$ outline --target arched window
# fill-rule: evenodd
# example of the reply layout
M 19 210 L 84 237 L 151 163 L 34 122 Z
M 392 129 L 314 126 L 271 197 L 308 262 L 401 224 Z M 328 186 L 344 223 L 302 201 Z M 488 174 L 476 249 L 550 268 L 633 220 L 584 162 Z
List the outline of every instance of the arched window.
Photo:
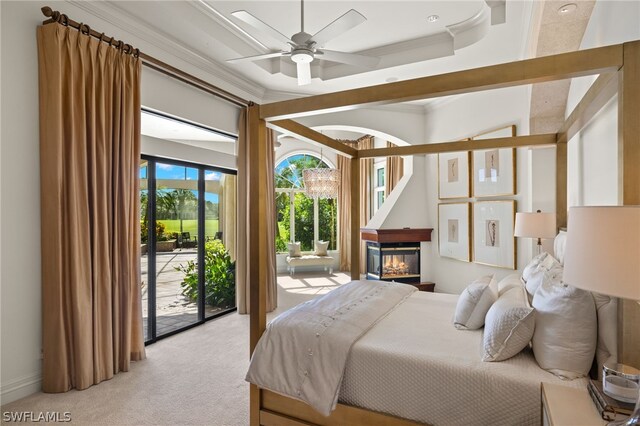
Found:
M 328 250 L 337 250 L 337 199 L 315 199 L 305 196 L 302 171 L 308 168 L 329 168 L 328 164 L 312 154 L 295 154 L 287 157 L 278 163 L 275 169 L 276 207 L 277 226 L 276 233 L 276 252 L 288 252 L 287 242 L 301 242 L 301 251 L 314 251 L 314 241 L 329 241 Z

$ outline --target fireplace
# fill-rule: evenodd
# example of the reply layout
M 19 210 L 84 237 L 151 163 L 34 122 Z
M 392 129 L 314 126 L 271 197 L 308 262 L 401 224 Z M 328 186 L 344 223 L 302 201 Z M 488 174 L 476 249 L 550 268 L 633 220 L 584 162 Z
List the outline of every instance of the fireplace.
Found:
M 420 241 L 430 241 L 432 229 L 415 228 L 393 229 L 368 229 L 362 228 L 361 233 L 362 239 L 366 241 L 366 278 L 375 280 L 392 281 L 407 283 L 421 283 L 420 246 Z

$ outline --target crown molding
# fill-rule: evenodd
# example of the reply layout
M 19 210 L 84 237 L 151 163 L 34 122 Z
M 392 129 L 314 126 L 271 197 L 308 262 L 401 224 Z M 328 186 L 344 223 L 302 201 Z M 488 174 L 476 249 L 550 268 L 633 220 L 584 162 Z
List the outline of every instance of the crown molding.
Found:
M 432 112 L 437 109 L 447 105 L 460 99 L 465 95 L 463 94 L 459 94 L 457 95 L 452 95 L 442 98 L 438 98 L 430 99 L 429 102 L 423 105 L 423 111 L 428 114 Z
M 171 36 L 144 22 L 132 18 L 119 7 L 111 2 L 101 1 L 64 0 L 68 3 L 87 12 L 93 16 L 125 31 L 135 37 L 146 42 L 164 53 L 190 64 L 214 79 L 226 83 L 229 87 L 222 87 L 226 90 L 237 93 L 240 91 L 250 98 L 261 101 L 265 92 L 265 88 L 249 80 L 242 78 L 223 67 L 203 53 L 196 50 Z

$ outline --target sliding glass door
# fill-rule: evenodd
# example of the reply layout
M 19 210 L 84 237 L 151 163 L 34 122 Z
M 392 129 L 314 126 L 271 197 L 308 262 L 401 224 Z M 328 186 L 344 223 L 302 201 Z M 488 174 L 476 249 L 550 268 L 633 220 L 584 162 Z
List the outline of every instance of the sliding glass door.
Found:
M 235 204 L 231 206 L 224 200 L 235 199 L 235 185 L 224 185 L 225 180 L 235 182 L 235 172 L 189 163 L 143 156 L 141 163 L 140 180 L 142 258 L 141 262 L 143 305 L 146 342 L 152 342 L 159 338 L 173 334 L 235 309 L 235 254 L 230 250 L 235 250 Z M 226 236 L 220 226 L 220 207 L 234 222 L 234 226 Z

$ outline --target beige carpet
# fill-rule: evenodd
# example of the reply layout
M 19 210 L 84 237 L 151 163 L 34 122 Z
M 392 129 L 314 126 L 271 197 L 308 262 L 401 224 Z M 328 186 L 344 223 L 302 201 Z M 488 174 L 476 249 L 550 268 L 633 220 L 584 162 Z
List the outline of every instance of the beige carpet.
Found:
M 248 425 L 249 388 L 244 379 L 249 360 L 249 316 L 234 313 L 158 342 L 147 347 L 147 360 L 135 363 L 130 372 L 119 374 L 111 380 L 82 391 L 72 391 L 62 394 L 35 394 L 2 407 L 2 412 L 31 412 L 35 414 L 42 412 L 70 412 L 73 424 L 102 425 L 167 425 L 171 424 L 206 425 Z M 330 275 L 297 274 L 296 279 L 285 276 L 278 277 L 279 308 L 270 317 L 349 281 L 349 277 L 341 272 Z

